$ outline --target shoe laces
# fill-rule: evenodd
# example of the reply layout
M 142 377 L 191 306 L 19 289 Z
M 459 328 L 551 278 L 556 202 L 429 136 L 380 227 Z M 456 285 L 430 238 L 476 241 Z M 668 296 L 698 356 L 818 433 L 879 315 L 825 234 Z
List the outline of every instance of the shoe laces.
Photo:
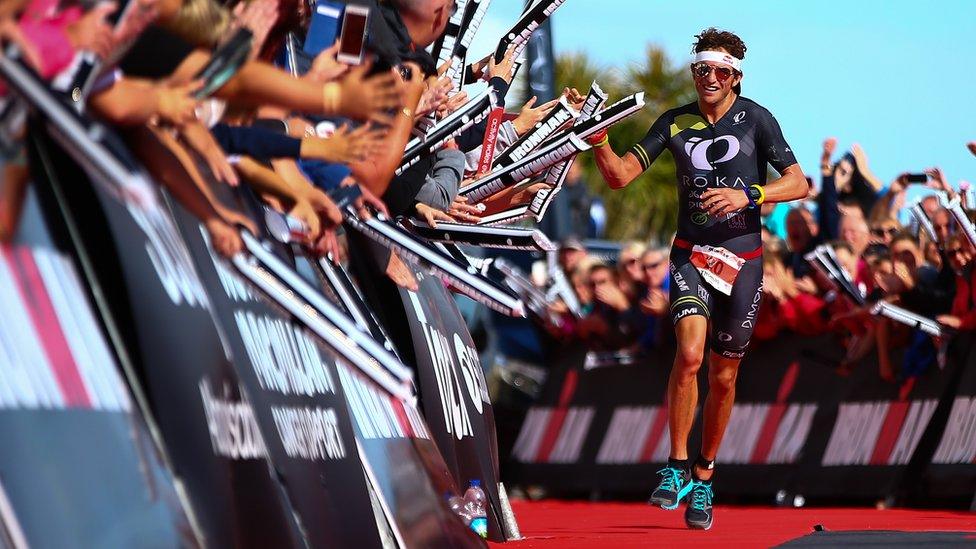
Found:
M 713 494 L 711 484 L 697 482 L 696 481 L 691 493 L 692 500 L 691 503 L 691 507 L 697 510 L 704 511 L 706 507 L 712 505 Z
M 663 476 L 660 486 L 661 489 L 672 491 L 677 491 L 678 485 L 679 487 L 682 470 L 671 467 L 666 467 L 656 472 Z

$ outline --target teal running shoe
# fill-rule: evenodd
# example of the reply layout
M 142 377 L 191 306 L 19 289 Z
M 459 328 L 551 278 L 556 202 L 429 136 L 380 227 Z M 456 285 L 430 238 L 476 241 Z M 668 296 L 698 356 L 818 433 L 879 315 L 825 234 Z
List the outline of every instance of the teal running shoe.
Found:
M 648 503 L 654 505 L 659 505 L 662 509 L 669 510 L 673 510 L 677 508 L 680 502 L 689 492 L 692 488 L 692 480 L 689 472 L 684 470 L 672 467 L 666 467 L 656 472 L 662 475 L 661 481 L 650 497 Z
M 692 480 L 690 484 L 691 488 L 689 498 L 689 503 L 685 512 L 685 521 L 688 528 L 707 530 L 713 525 L 713 495 L 711 482 Z

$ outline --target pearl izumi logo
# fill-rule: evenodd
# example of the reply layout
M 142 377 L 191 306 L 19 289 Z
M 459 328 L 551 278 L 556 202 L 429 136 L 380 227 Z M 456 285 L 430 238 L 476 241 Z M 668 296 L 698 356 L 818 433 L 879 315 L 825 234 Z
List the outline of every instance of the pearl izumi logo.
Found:
M 738 139 L 733 136 L 721 136 L 714 139 L 703 140 L 697 137 L 691 137 L 685 144 L 684 150 L 691 160 L 694 167 L 699 170 L 705 170 L 710 171 L 714 169 L 714 165 L 728 161 L 735 157 L 741 148 Z M 708 154 L 710 148 L 717 145 L 717 149 L 713 149 L 713 157 L 716 150 L 721 150 L 721 146 L 718 142 L 725 142 L 726 151 L 719 158 L 709 161 Z

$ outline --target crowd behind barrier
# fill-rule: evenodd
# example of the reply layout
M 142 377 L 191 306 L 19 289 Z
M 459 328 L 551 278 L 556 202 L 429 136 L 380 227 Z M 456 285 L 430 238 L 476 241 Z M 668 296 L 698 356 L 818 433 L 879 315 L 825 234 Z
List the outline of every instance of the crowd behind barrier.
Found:
M 662 405 L 646 397 L 663 386 L 670 346 L 667 248 L 631 244 L 606 247 L 617 265 L 594 259 L 577 239 L 565 239 L 558 250 L 538 231 L 496 225 L 538 221 L 562 208 L 581 237 L 595 222 L 576 158 L 610 127 L 644 108 L 644 92 L 610 98 L 595 81 L 586 94 L 568 87 L 551 100 L 515 105 L 508 94 L 533 34 L 565 0 L 533 1 L 483 60 L 466 57 L 490 1 L 408 0 L 309 3 L 303 0 L 127 0 L 116 4 L 14 0 L 0 3 L 0 119 L 2 295 L 15 321 L 0 322 L 0 430 L 0 545 L 133 545 L 150 530 L 174 545 L 467 547 L 485 544 L 472 530 L 483 519 L 492 542 L 520 537 L 502 485 L 491 385 L 507 355 L 486 367 L 450 293 L 460 294 L 509 319 L 528 316 L 557 354 L 542 402 L 522 423 L 514 454 L 545 481 L 549 463 L 638 464 L 661 459 Z M 824 459 L 846 465 L 878 459 L 898 468 L 886 478 L 950 479 L 919 465 L 921 448 L 935 448 L 933 463 L 954 464 L 968 455 L 969 372 L 956 357 L 975 324 L 971 204 L 935 167 L 922 176 L 945 200 L 928 198 L 910 208 L 918 230 L 903 233 L 896 214 L 915 175 L 905 174 L 883 191 L 859 146 L 832 164 L 835 141 L 826 141 L 820 181 L 808 204 L 765 211 L 765 307 L 756 302 L 757 355 L 777 352 L 778 390 L 754 383 L 756 406 L 734 417 L 741 445 L 729 445 L 730 463 L 813 464 L 805 445 L 825 444 Z M 816 426 L 849 416 L 879 432 L 869 458 L 843 444 L 868 439 L 839 427 L 825 440 Z M 615 439 L 596 449 L 589 427 L 603 421 L 618 439 L 633 423 L 650 422 L 640 452 Z M 588 377 L 615 374 L 632 409 L 607 412 Z M 548 263 L 523 272 L 470 247 L 550 253 Z M 487 509 L 451 509 L 454 496 L 481 490 Z M 788 469 L 779 469 L 786 490 L 816 491 Z M 61 491 L 65 508 L 54 526 L 40 518 Z M 865 411 L 847 402 L 861 393 L 887 403 Z M 805 345 L 779 345 L 804 335 L 822 344 L 797 355 Z M 525 363 L 520 375 L 538 385 L 540 365 Z M 841 340 L 842 354 L 824 358 L 827 341 Z M 759 416 L 766 418 L 762 433 L 746 436 Z M 946 424 L 942 441 L 930 431 Z

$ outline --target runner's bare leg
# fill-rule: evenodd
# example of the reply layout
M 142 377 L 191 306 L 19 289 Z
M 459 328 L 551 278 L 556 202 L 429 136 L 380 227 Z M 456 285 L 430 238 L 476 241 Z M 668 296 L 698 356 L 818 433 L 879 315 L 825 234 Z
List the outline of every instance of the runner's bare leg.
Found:
M 689 434 L 693 424 L 698 397 L 697 374 L 702 364 L 708 321 L 706 317 L 699 315 L 690 315 L 678 321 L 675 328 L 678 349 L 675 356 L 674 365 L 670 374 L 667 398 L 671 448 L 670 458 L 681 460 L 688 458 L 687 446 Z
M 728 424 L 735 397 L 735 385 L 739 366 L 741 359 L 726 358 L 713 352 L 710 355 L 708 375 L 709 388 L 705 403 L 703 414 L 703 430 L 701 456 L 707 460 L 714 461 Z M 694 471 L 696 477 L 702 480 L 710 480 L 714 470 L 705 470 L 695 466 Z

